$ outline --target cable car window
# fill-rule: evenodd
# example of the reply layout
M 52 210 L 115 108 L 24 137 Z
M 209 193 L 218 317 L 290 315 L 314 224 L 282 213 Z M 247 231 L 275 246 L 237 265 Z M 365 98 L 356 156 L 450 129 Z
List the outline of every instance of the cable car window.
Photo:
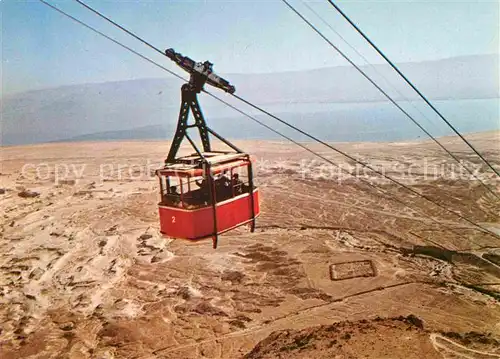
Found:
M 183 201 L 186 209 L 193 209 L 208 206 L 209 202 L 209 191 L 208 182 L 203 177 L 199 176 L 200 177 L 188 177 L 186 180 L 186 191 L 183 195 Z
M 241 167 L 233 168 L 232 175 L 232 179 L 231 183 L 234 196 L 240 195 L 244 193 L 248 193 L 250 189 L 249 183 L 248 168 L 249 167 Z
M 179 207 L 182 205 L 181 200 L 180 185 L 181 183 L 179 178 L 175 177 L 170 177 L 160 176 L 160 182 L 162 193 L 162 200 L 161 204 L 166 206 Z

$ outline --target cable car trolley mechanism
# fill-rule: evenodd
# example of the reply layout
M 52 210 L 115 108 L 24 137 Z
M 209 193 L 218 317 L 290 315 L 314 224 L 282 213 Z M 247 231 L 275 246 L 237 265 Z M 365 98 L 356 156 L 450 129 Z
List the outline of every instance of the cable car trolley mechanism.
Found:
M 259 193 L 253 182 L 252 163 L 250 156 L 208 127 L 198 102 L 197 95 L 206 83 L 232 94 L 236 90 L 229 82 L 213 73 L 213 64 L 207 61 L 199 63 L 172 50 L 167 48 L 165 55 L 190 74 L 190 81 L 181 87 L 181 104 L 177 127 L 164 167 L 156 171 L 160 184 L 161 199 L 159 205 L 160 230 L 162 234 L 171 237 L 192 240 L 212 238 L 214 248 L 217 247 L 218 235 L 248 223 L 252 232 L 255 228 L 255 220 L 259 213 Z M 178 157 L 177 153 L 185 137 L 196 152 L 190 155 Z M 214 136 L 234 151 L 217 151 L 211 148 L 210 135 Z M 188 134 L 188 130 L 197 127 L 203 148 L 201 150 Z M 190 110 L 195 120 L 192 124 L 187 124 Z

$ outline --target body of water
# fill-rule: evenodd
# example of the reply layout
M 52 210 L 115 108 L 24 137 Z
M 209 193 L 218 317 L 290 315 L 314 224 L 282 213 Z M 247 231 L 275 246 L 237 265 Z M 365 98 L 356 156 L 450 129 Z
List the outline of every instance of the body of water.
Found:
M 349 142 L 354 141 L 395 141 L 427 138 L 426 134 L 395 106 L 390 103 L 376 103 L 316 104 L 312 103 L 263 106 L 267 110 L 281 118 L 322 139 L 333 141 Z M 433 101 L 434 106 L 441 112 L 446 119 L 462 133 L 480 132 L 494 130 L 500 130 L 500 99 L 474 99 L 467 100 Z M 220 117 L 212 119 L 208 117 L 209 125 L 226 137 L 230 138 L 275 139 L 280 137 L 243 116 L 237 117 Z M 399 102 L 400 106 L 434 136 L 442 136 L 453 135 L 452 131 L 425 102 Z M 303 140 L 308 139 L 301 135 L 272 119 L 253 111 L 252 115 L 269 125 L 296 139 Z

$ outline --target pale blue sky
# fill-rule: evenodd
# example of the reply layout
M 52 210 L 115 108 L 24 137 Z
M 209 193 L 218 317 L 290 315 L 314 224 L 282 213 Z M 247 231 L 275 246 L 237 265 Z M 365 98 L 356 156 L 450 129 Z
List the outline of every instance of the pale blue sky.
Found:
M 259 1 L 177 1 L 117 1 L 87 0 L 89 4 L 162 49 L 172 47 L 198 61 L 210 60 L 218 73 L 253 73 L 298 70 L 347 64 L 334 51 L 279 0 Z M 38 1 L 0 0 L 2 15 L 2 88 L 4 94 L 70 84 L 88 83 L 154 77 L 171 76 L 81 26 L 60 15 Z M 337 1 L 338 5 L 396 62 L 431 60 L 464 55 L 499 53 L 499 1 L 400 1 Z M 147 55 L 175 71 L 182 74 L 170 61 L 132 39 L 71 0 L 46 0 L 51 3 Z M 373 63 L 382 62 L 326 1 L 307 2 Z M 359 64 L 363 62 L 308 10 L 300 0 L 289 0 Z

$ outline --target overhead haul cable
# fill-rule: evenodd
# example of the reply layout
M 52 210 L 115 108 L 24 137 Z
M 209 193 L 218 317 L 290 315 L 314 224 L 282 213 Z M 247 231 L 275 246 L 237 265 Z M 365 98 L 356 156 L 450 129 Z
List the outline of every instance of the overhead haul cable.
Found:
M 484 227 L 463 216 L 459 213 L 447 208 L 424 195 L 416 191 L 394 179 L 377 170 L 365 163 L 358 160 L 344 152 L 339 150 L 325 142 L 288 123 L 256 105 L 234 94 L 232 96 L 275 119 L 289 127 L 341 154 L 366 168 L 367 168 L 406 189 L 416 195 L 428 201 L 474 226 L 479 229 L 496 237 L 500 237 L 495 233 Z M 39 0 L 43 3 L 51 8 L 75 21 L 89 29 L 99 34 L 112 41 L 116 44 L 138 55 L 142 58 L 158 67 L 163 69 L 180 79 L 186 81 L 185 79 L 171 71 L 156 63 L 152 60 L 144 56 L 139 54 L 135 51 L 97 30 L 43 0 Z M 204 90 L 204 92 L 217 99 L 220 101 L 225 102 L 216 96 L 211 94 Z M 239 112 L 253 119 L 252 117 L 241 111 Z M 330 163 L 335 165 L 332 161 L 327 160 Z M 405 203 L 398 200 L 400 202 L 407 206 Z M 274 130 L 272 132 L 280 133 Z
M 383 79 L 392 90 L 399 95 L 402 100 L 406 102 L 425 119 L 432 124 L 431 120 L 427 116 L 424 112 L 415 105 L 412 100 L 407 97 L 392 84 L 390 80 L 386 78 L 383 73 L 380 72 L 374 64 L 373 64 L 345 38 L 329 23 L 316 11 L 304 0 L 302 2 L 305 7 L 312 13 L 326 26 L 333 32 L 352 50 L 363 60 L 365 64 L 371 68 L 379 77 Z M 481 181 L 479 178 L 474 176 L 477 180 Z
M 154 65 L 166 71 L 172 75 L 183 81 L 187 83 L 188 80 L 174 72 L 163 66 L 155 62 L 149 58 L 132 49 L 100 31 L 67 13 L 52 5 L 44 0 L 39 0 L 44 4 L 61 14 L 69 18 L 90 30 L 109 40 L 127 50 L 131 52 Z
M 231 108 L 262 126 L 300 147 L 339 169 L 344 173 L 357 179 L 366 184 L 380 193 L 401 204 L 406 208 L 411 210 L 415 210 L 403 201 L 389 192 L 373 184 L 369 181 L 363 178 L 359 178 L 347 170 L 343 168 L 326 157 L 295 140 L 274 129 L 266 124 L 236 107 L 207 91 L 202 90 L 208 95 Z M 416 210 L 438 225 L 448 229 L 453 232 L 454 229 L 445 225 L 432 217 L 421 210 Z M 460 237 L 464 238 L 461 233 L 456 233 Z M 430 242 L 441 247 L 440 245 L 432 241 Z
M 474 222 L 463 216 L 459 213 L 444 206 L 425 195 L 420 193 L 408 186 L 396 180 L 366 163 L 356 158 L 320 139 L 281 119 L 256 105 L 253 104 L 237 95 L 231 95 L 250 106 L 260 111 L 302 134 L 311 139 L 327 147 L 360 165 L 371 170 L 372 171 L 416 195 L 451 213 L 473 225 L 495 236 L 500 238 L 497 234 Z
M 493 170 L 496 175 L 500 177 L 500 174 L 482 154 L 456 129 L 426 97 L 399 69 L 384 53 L 380 48 L 376 46 L 360 28 L 331 0 L 328 0 L 331 5 L 335 8 L 344 19 L 348 21 L 351 26 L 368 42 L 400 76 L 431 108 L 453 131 L 456 134 L 467 144 L 484 163 L 488 165 L 491 170 Z
M 498 199 L 500 199 L 500 197 L 494 192 L 482 181 L 451 152 L 437 139 L 405 110 L 384 90 L 373 80 L 356 64 L 343 52 L 325 36 L 308 20 L 286 0 L 281 0 L 310 27 L 324 40 L 332 47 L 376 88 L 380 92 L 407 117 L 423 132 L 430 138 L 440 147 L 462 167 L 481 183 L 484 187 Z

